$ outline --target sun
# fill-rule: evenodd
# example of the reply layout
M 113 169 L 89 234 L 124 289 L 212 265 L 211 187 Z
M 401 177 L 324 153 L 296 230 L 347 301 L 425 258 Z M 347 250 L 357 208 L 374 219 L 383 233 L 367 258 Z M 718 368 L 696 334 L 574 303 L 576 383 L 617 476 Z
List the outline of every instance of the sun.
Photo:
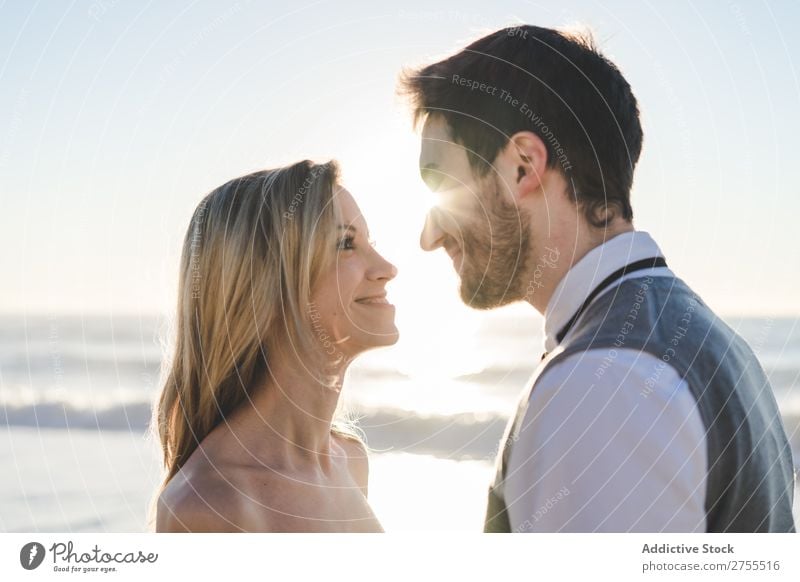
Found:
M 368 224 L 371 236 L 380 252 L 398 267 L 398 275 L 387 287 L 390 301 L 395 304 L 400 340 L 396 346 L 363 357 L 370 361 L 382 360 L 387 365 L 413 378 L 453 378 L 478 371 L 486 365 L 476 345 L 476 338 L 482 314 L 465 306 L 459 298 L 458 289 L 459 280 L 451 261 L 442 249 L 429 253 L 420 249 L 419 238 L 427 213 L 437 203 L 437 197 L 428 190 L 418 172 L 419 138 L 403 126 L 388 126 L 381 139 L 368 147 L 352 147 L 339 155 L 345 185 L 357 201 Z

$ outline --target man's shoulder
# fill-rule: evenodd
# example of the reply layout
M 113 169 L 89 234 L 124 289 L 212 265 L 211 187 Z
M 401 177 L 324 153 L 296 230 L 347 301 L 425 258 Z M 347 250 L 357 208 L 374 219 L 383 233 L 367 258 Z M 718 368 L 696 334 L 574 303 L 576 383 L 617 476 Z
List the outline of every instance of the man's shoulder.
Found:
M 564 432 L 573 424 L 577 429 L 583 424 L 582 415 L 592 416 L 599 423 L 621 423 L 634 414 L 641 418 L 649 415 L 643 411 L 648 410 L 655 414 L 669 403 L 688 412 L 697 405 L 688 385 L 675 368 L 652 354 L 633 349 L 621 348 L 617 349 L 592 349 L 568 354 L 547 363 L 535 378 L 525 406 L 525 425 L 535 424 L 541 426 L 555 422 Z
M 740 337 L 708 306 L 698 294 L 681 279 L 675 276 L 644 276 L 626 280 L 616 287 L 599 296 L 587 309 L 563 344 L 564 355 L 594 349 L 605 349 L 611 351 L 622 348 L 629 348 L 660 357 L 671 348 L 675 348 L 674 359 L 681 361 L 681 350 L 687 357 L 683 360 L 691 361 L 699 349 L 706 348 L 716 340 L 728 343 L 741 341 Z
M 573 459 L 597 445 L 603 448 L 613 442 L 615 450 L 628 451 L 632 448 L 659 453 L 665 443 L 678 441 L 692 451 L 704 438 L 704 426 L 696 400 L 686 380 L 672 367 L 650 354 L 628 349 L 620 349 L 610 353 L 606 350 L 593 350 L 572 354 L 547 366 L 536 379 L 528 398 L 520 412 L 514 437 L 517 458 L 559 456 L 569 453 Z
M 618 388 L 624 385 L 639 385 L 656 369 L 664 370 L 664 383 L 676 384 L 680 379 L 676 370 L 654 354 L 634 348 L 623 346 L 593 347 L 576 351 L 564 351 L 560 349 L 554 353 L 551 361 L 545 361 L 544 366 L 534 379 L 534 388 L 531 392 L 531 396 L 544 394 L 549 391 L 562 392 L 573 390 L 584 392 L 596 387 Z

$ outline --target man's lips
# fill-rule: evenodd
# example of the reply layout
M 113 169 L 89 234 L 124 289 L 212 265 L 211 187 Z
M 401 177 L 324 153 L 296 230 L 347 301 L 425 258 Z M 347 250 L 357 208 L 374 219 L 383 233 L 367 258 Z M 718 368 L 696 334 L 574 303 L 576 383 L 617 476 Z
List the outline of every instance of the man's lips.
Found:
M 454 263 L 462 257 L 462 252 L 460 247 L 453 246 L 446 250 L 447 254 L 449 255 L 451 259 Z

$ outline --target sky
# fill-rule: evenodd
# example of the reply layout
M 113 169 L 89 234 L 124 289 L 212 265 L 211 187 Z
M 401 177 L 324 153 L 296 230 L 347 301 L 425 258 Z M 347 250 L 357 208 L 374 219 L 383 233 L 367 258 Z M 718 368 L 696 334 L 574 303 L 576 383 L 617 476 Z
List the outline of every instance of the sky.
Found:
M 800 315 L 799 177 L 800 86 L 798 70 L 800 5 L 795 2 L 516 2 L 463 0 L 448 2 L 142 2 L 74 0 L 0 3 L 0 277 L 0 311 L 7 313 L 170 313 L 174 307 L 180 247 L 191 213 L 204 194 L 234 176 L 303 159 L 341 161 L 345 183 L 362 208 L 379 248 L 400 270 L 389 291 L 401 319 L 412 326 L 433 316 L 450 323 L 479 316 L 459 304 L 451 263 L 444 253 L 424 254 L 418 247 L 419 228 L 432 197 L 418 176 L 419 143 L 406 108 L 395 92 L 401 68 L 426 63 L 451 53 L 485 33 L 512 24 L 591 27 L 601 48 L 628 78 L 641 107 L 645 141 L 632 192 L 635 228 L 650 232 L 663 249 L 671 268 L 720 314 Z

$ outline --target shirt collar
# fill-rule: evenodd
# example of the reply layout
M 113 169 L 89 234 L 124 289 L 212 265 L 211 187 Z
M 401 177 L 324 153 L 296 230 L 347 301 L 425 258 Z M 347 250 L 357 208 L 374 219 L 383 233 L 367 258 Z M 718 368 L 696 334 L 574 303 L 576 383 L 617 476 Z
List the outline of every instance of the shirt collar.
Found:
M 604 243 L 594 248 L 570 268 L 558 284 L 546 308 L 544 325 L 545 341 L 545 349 L 551 352 L 558 344 L 556 335 L 577 311 L 594 288 L 608 276 L 629 263 L 644 259 L 663 256 L 662 252 L 651 236 L 646 231 L 630 231 L 615 236 Z

